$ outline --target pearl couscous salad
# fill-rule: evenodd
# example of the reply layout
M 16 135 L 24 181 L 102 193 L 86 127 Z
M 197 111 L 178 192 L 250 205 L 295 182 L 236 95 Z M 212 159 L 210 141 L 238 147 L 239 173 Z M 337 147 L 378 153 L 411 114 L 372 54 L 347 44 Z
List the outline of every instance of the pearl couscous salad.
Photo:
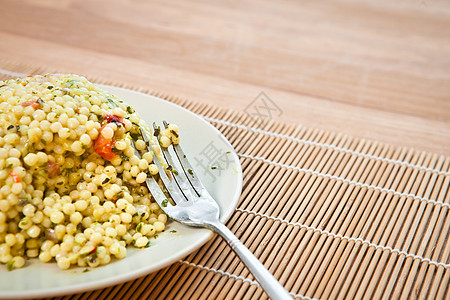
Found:
M 162 152 L 155 137 L 150 141 L 153 151 L 149 153 L 138 129 L 141 125 L 150 137 L 150 131 L 131 106 L 79 76 L 73 75 L 41 75 L 0 82 L 0 261 L 9 270 L 24 267 L 28 258 L 37 258 L 42 262 L 56 262 L 60 269 L 67 269 L 72 265 L 91 267 L 107 264 L 114 258 L 120 259 L 126 256 L 128 244 L 138 248 L 148 247 L 151 238 L 165 229 L 167 218 L 153 199 L 144 183 L 148 176 L 157 176 L 158 168 L 153 163 L 153 154 L 159 158 Z M 179 141 L 178 127 L 172 123 L 167 129 L 160 132 L 162 146 L 166 147 Z M 135 147 L 140 153 L 141 158 L 135 155 Z

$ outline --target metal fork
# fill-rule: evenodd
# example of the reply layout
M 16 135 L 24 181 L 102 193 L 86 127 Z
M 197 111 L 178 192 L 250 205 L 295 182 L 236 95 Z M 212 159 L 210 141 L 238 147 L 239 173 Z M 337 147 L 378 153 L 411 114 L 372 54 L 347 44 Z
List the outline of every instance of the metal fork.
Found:
M 150 192 L 163 211 L 172 219 L 187 225 L 207 228 L 221 235 L 240 258 L 251 272 L 271 299 L 293 299 L 288 292 L 238 238 L 222 223 L 219 220 L 220 209 L 217 203 L 210 195 L 195 173 L 179 143 L 172 146 L 183 170 L 174 170 L 175 164 L 168 149 L 161 147 L 163 152 L 164 157 L 169 167 L 165 169 L 155 154 L 152 162 L 156 164 L 159 170 L 159 175 L 170 197 L 174 202 L 170 201 L 153 176 L 148 176 L 146 183 Z M 151 152 L 149 140 L 144 131 L 140 128 L 141 134 L 144 141 L 147 146 L 147 150 Z M 135 149 L 135 155 L 140 156 L 139 151 Z M 155 132 L 160 130 L 153 124 Z M 164 127 L 167 128 L 168 123 L 164 121 Z M 159 137 L 156 133 L 158 140 L 159 142 Z

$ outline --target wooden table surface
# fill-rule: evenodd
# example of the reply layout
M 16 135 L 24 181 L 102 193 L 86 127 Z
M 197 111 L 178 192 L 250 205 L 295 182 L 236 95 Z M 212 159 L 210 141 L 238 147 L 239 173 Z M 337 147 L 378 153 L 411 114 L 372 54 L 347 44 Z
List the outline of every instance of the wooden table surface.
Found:
M 368 1 L 353 0 L 323 1 L 185 1 L 105 0 L 84 1 L 66 0 L 0 0 L 0 59 L 35 65 L 119 82 L 134 83 L 171 95 L 243 111 L 263 91 L 282 111 L 274 119 L 340 132 L 358 137 L 450 155 L 450 1 L 432 0 Z

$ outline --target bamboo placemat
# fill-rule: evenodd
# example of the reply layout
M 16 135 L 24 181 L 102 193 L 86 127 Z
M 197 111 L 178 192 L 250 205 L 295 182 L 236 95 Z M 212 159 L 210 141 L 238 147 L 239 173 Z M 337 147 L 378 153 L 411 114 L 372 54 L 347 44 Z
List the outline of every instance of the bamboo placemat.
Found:
M 160 94 L 140 86 L 124 86 L 128 88 L 152 94 L 180 105 L 205 118 L 226 136 L 238 153 L 244 174 L 244 183 L 241 197 L 236 210 L 226 224 L 297 299 L 403 299 L 416 298 L 439 299 L 450 298 L 449 286 L 450 272 L 450 216 L 449 211 L 450 157 L 359 139 L 339 133 L 268 120 L 263 124 L 255 124 L 254 119 L 247 114 Z M 197 251 L 168 267 L 138 279 L 108 288 L 56 298 L 65 299 L 266 299 L 266 295 L 245 267 L 221 238 L 215 237 Z M 0 79 L 57 71 L 5 62 L 0 62 Z M 93 82 L 123 86 L 121 84 L 87 76 Z

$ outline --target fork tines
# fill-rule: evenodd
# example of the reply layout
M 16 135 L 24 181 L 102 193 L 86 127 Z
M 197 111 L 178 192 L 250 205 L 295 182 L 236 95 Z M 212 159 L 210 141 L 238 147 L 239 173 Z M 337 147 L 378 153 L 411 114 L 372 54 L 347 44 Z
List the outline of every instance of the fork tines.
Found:
M 170 153 L 168 148 L 161 147 L 164 158 L 169 167 L 165 169 L 155 154 L 153 158 L 153 162 L 158 168 L 160 177 L 168 193 L 175 204 L 179 205 L 185 203 L 189 200 L 192 200 L 201 195 L 202 191 L 202 185 L 195 174 L 181 147 L 177 144 L 172 146 L 175 154 L 177 156 L 181 166 L 180 173 L 175 168 L 175 164 Z M 169 207 L 170 203 L 153 176 L 149 175 L 147 178 L 146 182 L 151 194 L 152 194 L 156 201 L 163 210 Z M 142 128 L 140 128 L 141 135 L 146 145 L 148 152 L 153 151 L 151 148 L 148 137 Z M 153 125 L 155 132 L 159 131 L 155 123 Z M 135 149 L 135 154 L 140 156 L 139 151 Z M 167 128 L 168 123 L 164 121 L 165 128 Z M 160 138 L 157 134 L 158 143 Z

